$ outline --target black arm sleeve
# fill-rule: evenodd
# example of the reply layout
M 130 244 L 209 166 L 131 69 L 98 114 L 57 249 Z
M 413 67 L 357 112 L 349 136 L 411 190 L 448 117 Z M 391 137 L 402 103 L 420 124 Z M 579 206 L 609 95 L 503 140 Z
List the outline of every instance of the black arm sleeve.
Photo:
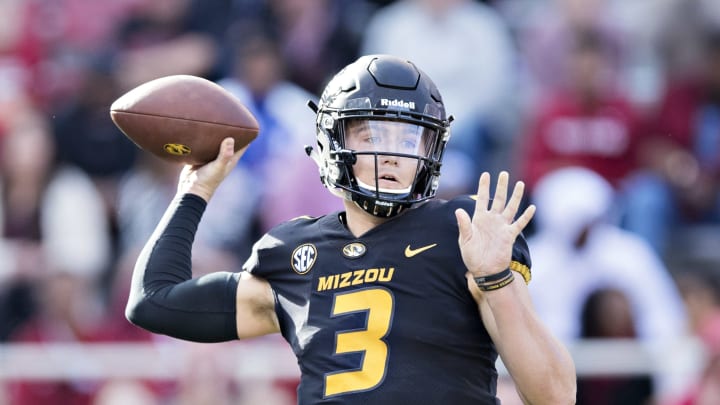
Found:
M 155 333 L 164 334 L 180 339 L 201 342 L 219 342 L 237 339 L 236 320 L 236 293 L 239 277 L 237 273 L 219 272 L 192 279 L 191 250 L 196 230 L 206 206 L 205 200 L 193 194 L 186 194 L 172 203 L 160 223 L 140 254 L 133 272 L 131 289 L 125 313 L 128 320 L 134 324 Z

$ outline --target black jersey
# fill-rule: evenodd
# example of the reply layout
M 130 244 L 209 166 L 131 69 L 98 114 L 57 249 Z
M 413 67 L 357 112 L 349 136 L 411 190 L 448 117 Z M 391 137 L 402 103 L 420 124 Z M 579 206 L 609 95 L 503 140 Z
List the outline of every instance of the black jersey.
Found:
M 466 273 L 458 245 L 458 231 L 454 210 L 460 206 L 472 214 L 475 201 L 468 196 L 449 201 L 433 200 L 408 211 L 356 238 L 343 225 L 340 212 L 316 218 L 300 218 L 279 225 L 257 242 L 244 269 L 267 280 L 275 293 L 276 309 L 282 333 L 297 357 L 301 372 L 298 400 L 300 404 L 496 404 L 497 352 L 482 322 L 477 305 L 467 288 Z M 526 241 L 519 237 L 513 250 L 513 260 L 530 267 Z

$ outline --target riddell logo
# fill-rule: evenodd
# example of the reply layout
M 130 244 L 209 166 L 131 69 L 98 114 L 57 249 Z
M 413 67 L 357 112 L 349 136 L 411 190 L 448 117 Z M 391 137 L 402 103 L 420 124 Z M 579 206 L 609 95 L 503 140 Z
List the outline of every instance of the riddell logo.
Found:
M 412 101 L 410 102 L 403 100 L 396 99 L 390 100 L 384 98 L 380 100 L 380 105 L 386 107 L 397 107 L 414 110 L 415 108 L 415 102 Z

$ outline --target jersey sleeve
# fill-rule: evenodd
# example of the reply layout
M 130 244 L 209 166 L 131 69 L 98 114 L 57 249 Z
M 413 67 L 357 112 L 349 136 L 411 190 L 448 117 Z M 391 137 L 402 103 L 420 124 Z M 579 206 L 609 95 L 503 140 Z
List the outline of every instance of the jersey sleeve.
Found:
M 265 254 L 273 248 L 279 245 L 279 240 L 275 238 L 268 233 L 266 233 L 257 241 L 254 244 L 250 255 L 243 265 L 242 270 L 254 275 L 265 278 L 267 278 L 267 266 L 265 267 L 261 266 L 261 260 Z M 264 263 L 263 259 L 262 263 Z
M 531 267 L 531 259 L 529 249 L 525 238 L 522 233 L 517 238 L 514 244 L 511 258 L 510 269 L 517 272 L 522 275 L 526 284 L 529 284 L 532 278 Z

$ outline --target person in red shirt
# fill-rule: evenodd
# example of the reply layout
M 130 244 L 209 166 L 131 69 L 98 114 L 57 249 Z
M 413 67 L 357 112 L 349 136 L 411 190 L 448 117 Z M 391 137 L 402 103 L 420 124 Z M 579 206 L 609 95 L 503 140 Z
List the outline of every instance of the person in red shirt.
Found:
M 592 30 L 577 31 L 568 62 L 570 75 L 567 79 L 567 85 L 546 95 L 538 105 L 538 110 L 531 114 L 534 118 L 529 126 L 522 148 L 523 179 L 531 189 L 542 176 L 555 169 L 571 166 L 585 167 L 596 172 L 618 188 L 622 182 L 636 167 L 635 155 L 637 142 L 642 133 L 639 116 L 627 98 L 609 85 L 610 48 L 608 42 L 599 32 Z
M 612 185 L 615 191 L 613 217 L 620 226 L 641 236 L 659 253 L 664 252 L 669 232 L 665 221 L 673 215 L 665 188 L 645 163 L 646 148 L 651 138 L 647 117 L 636 108 L 625 94 L 614 85 L 611 66 L 613 51 L 610 41 L 598 31 L 588 29 L 576 31 L 573 46 L 569 55 L 567 85 L 550 92 L 542 99 L 521 145 L 519 160 L 523 179 L 528 185 L 531 197 L 535 185 L 540 178 L 553 170 L 565 167 L 584 167 L 600 175 Z

